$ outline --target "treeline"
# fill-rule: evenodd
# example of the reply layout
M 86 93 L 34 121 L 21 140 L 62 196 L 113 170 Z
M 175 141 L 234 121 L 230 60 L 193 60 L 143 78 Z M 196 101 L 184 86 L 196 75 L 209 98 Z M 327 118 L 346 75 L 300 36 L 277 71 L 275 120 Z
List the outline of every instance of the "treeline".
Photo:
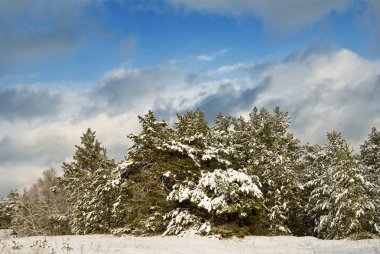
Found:
M 327 143 L 323 146 L 307 144 L 303 145 L 288 129 L 291 121 L 287 113 L 276 107 L 272 114 L 265 109 L 254 108 L 248 118 L 218 115 L 213 126 L 208 125 L 203 112 L 199 110 L 180 115 L 172 128 L 166 121 L 158 121 L 152 111 L 140 117 L 141 133 L 128 135 L 133 142 L 122 162 L 107 158 L 106 150 L 97 139 L 94 131 L 88 129 L 81 138 L 81 145 L 77 146 L 72 162 L 62 164 L 63 176 L 58 177 L 54 169 L 47 170 L 36 184 L 22 193 L 12 192 L 0 202 L 0 228 L 13 228 L 18 235 L 94 234 L 99 233 L 150 235 L 214 234 L 223 237 L 253 235 L 281 235 L 314 236 L 325 239 L 360 238 L 371 238 L 380 236 L 380 203 L 379 199 L 380 157 L 380 132 L 374 127 L 360 148 L 360 153 L 356 155 L 340 132 L 327 133 Z

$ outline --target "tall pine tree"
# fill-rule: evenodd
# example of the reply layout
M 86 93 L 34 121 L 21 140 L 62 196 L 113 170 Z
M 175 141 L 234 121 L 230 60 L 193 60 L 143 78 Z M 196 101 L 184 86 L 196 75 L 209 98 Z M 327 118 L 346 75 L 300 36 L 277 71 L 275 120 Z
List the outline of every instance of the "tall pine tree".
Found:
M 288 130 L 290 123 L 290 119 L 287 112 L 282 112 L 279 107 L 276 107 L 272 115 L 264 108 L 260 110 L 254 108 L 250 115 L 248 123 L 250 127 L 248 131 L 250 139 L 245 148 L 245 152 L 249 152 L 248 168 L 250 172 L 259 176 L 261 182 L 264 199 L 263 203 L 266 208 L 266 230 L 270 234 L 291 234 L 293 230 L 298 228 L 298 219 L 301 212 L 301 204 L 300 195 L 302 188 L 299 177 L 299 159 L 301 155 L 301 148 L 298 141 Z
M 315 231 L 318 237 L 330 239 L 340 239 L 350 237 L 358 237 L 363 234 L 370 233 L 367 229 L 377 230 L 375 207 L 373 201 L 369 195 L 369 191 L 370 183 L 364 179 L 364 171 L 356 159 L 351 149 L 341 133 L 333 132 L 327 134 L 328 142 L 320 156 L 315 158 L 319 174 L 314 179 L 310 181 L 308 185 L 313 187 L 310 198 L 310 215 L 314 217 L 316 226 Z
M 360 160 L 361 164 L 365 167 L 365 176 L 371 184 L 371 190 L 370 195 L 374 202 L 376 207 L 377 219 L 377 225 L 380 225 L 380 131 L 373 127 L 370 134 L 368 136 L 367 140 L 365 140 L 364 144 L 360 146 Z M 377 228 L 377 232 L 380 233 L 380 228 Z
M 67 216 L 70 222 L 72 232 L 76 234 L 101 233 L 108 233 L 115 225 L 116 219 L 113 213 L 113 205 L 116 199 L 116 191 L 112 182 L 113 178 L 113 171 L 116 166 L 114 161 L 107 158 L 106 150 L 96 138 L 95 132 L 88 129 L 81 138 L 81 142 L 82 146 L 76 146 L 76 151 L 73 157 L 73 161 L 69 163 L 63 163 L 63 167 L 64 174 L 61 180 L 61 185 L 68 195 L 68 201 L 69 207 Z
M 128 136 L 133 142 L 133 145 L 128 149 L 128 153 L 124 161 L 119 164 L 120 186 L 120 193 L 116 204 L 115 209 L 120 217 L 124 218 L 123 224 L 123 229 L 117 230 L 116 234 L 129 233 L 142 235 L 162 233 L 164 229 L 163 215 L 170 210 L 170 204 L 166 199 L 170 186 L 174 183 L 166 182 L 163 175 L 167 171 L 178 172 L 182 169 L 181 164 L 181 158 L 175 153 L 167 152 L 164 146 L 171 138 L 173 134 L 166 122 L 157 120 L 153 112 L 149 111 L 145 116 L 139 116 L 139 121 L 142 126 L 142 131 L 138 134 L 132 134 Z

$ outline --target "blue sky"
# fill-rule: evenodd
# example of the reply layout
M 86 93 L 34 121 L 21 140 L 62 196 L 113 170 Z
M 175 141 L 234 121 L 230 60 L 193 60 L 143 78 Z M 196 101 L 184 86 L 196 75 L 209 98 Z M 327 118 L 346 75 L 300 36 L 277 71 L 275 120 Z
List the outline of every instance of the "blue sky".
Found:
M 326 131 L 341 130 L 356 150 L 374 125 L 380 128 L 380 104 L 377 99 L 380 94 L 380 2 L 376 0 L 217 0 L 20 0 L 16 1 L 0 0 L 0 196 L 5 195 L 10 188 L 19 189 L 35 181 L 44 170 L 52 166 L 59 169 L 62 162 L 70 160 L 80 136 L 89 127 L 93 128 L 112 156 L 118 159 L 122 158 L 129 144 L 127 134 L 138 130 L 137 116 L 151 109 L 168 121 L 174 121 L 176 113 L 201 107 L 211 122 L 217 112 L 234 115 L 247 115 L 253 106 L 272 108 L 277 105 L 288 111 L 293 118 L 292 130 L 303 142 L 324 143 Z
M 215 9 L 199 10 L 186 5 L 186 1 L 151 1 L 147 0 L 133 1 L 106 1 L 80 1 L 84 4 L 74 4 L 62 10 L 69 12 L 73 8 L 79 8 L 72 22 L 62 21 L 53 14 L 38 19 L 39 12 L 52 10 L 47 1 L 35 1 L 37 11 L 30 11 L 20 4 L 19 14 L 9 18 L 11 22 L 3 22 L 4 29 L 17 38 L 9 38 L 9 43 L 15 40 L 16 44 L 23 44 L 16 40 L 24 40 L 25 44 L 30 40 L 31 44 L 44 42 L 44 46 L 36 50 L 33 45 L 21 45 L 36 51 L 16 58 L 10 67 L 2 64 L 3 74 L 7 74 L 8 83 L 52 82 L 63 81 L 95 81 L 111 68 L 126 67 L 143 68 L 160 65 L 177 60 L 181 66 L 189 69 L 217 67 L 219 65 L 250 61 L 260 61 L 270 58 L 282 58 L 296 51 L 321 45 L 323 46 L 347 48 L 361 55 L 372 58 L 379 55 L 376 51 L 373 31 L 377 29 L 377 24 L 368 23 L 367 1 L 336 1 L 344 3 L 341 8 L 327 9 L 313 22 L 301 20 L 293 24 L 282 26 L 281 22 L 289 17 L 284 17 L 267 24 L 263 17 L 249 13 L 239 14 L 230 13 L 220 14 L 215 3 Z M 212 55 L 226 48 L 228 53 L 211 61 L 201 63 L 194 61 L 198 55 Z M 296 1 L 283 1 L 293 3 L 291 8 L 297 8 Z M 236 1 L 236 5 L 244 5 L 244 1 Z M 49 40 L 53 40 L 57 45 L 50 45 Z M 18 50 L 17 45 L 10 50 Z M 182 4 L 175 4 L 170 2 L 182 2 Z M 245 1 L 254 3 L 261 1 Z M 5 11 L 7 4 L 4 0 Z M 3 50 L 7 50 L 5 44 Z

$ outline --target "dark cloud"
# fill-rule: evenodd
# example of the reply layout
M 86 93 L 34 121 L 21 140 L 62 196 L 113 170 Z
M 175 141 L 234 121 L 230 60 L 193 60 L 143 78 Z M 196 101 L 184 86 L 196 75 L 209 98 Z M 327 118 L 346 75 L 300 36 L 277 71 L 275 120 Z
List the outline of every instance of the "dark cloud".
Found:
M 216 93 L 207 96 L 199 103 L 194 106 L 205 111 L 208 121 L 211 122 L 213 121 L 218 113 L 222 113 L 228 115 L 233 115 L 238 112 L 250 110 L 260 93 L 264 92 L 270 83 L 270 78 L 265 79 L 256 86 L 255 87 L 241 90 L 237 90 L 233 88 L 232 84 L 225 84 L 221 85 Z
M 98 28 L 95 18 L 86 14 L 86 9 L 89 5 L 102 1 L 92 0 L 65 1 L 61 0 L 54 1 L 42 0 L 31 1 L 25 0 L 18 1 L 0 1 L 0 71 L 6 70 L 10 68 L 16 68 L 24 64 L 34 61 L 43 61 L 46 57 L 54 56 L 58 54 L 75 52 L 79 45 Z
M 0 52 L 1 56 L 0 65 L 1 69 L 11 68 L 30 61 L 33 60 L 39 61 L 54 54 L 67 53 L 73 52 L 80 43 L 80 36 L 74 31 L 64 28 L 52 28 L 35 31 L 19 31 L 5 30 L 0 27 L 0 37 L 2 38 L 0 41 Z
M 192 84 L 196 82 L 199 77 L 199 74 L 195 73 L 191 73 L 187 75 L 186 79 L 187 83 Z
M 29 88 L 22 86 L 6 88 L 0 88 L 0 119 L 11 120 L 21 119 L 24 120 L 29 120 L 34 118 L 50 116 L 54 116 L 59 113 L 62 100 L 62 96 L 58 94 L 52 93 L 45 89 Z
M 284 1 L 268 0 L 264 1 L 258 0 L 247 1 L 229 0 L 221 0 L 217 1 L 211 0 L 196 1 L 192 0 L 166 0 L 175 6 L 184 7 L 185 10 L 192 10 L 209 13 L 214 13 L 238 17 L 251 15 L 262 19 L 265 27 L 269 32 L 282 35 L 291 33 L 308 25 L 318 21 L 324 16 L 333 11 L 343 11 L 350 5 L 351 1 L 349 0 L 312 1 L 296 0 L 282 0 Z
M 93 98 L 97 100 L 100 104 L 105 103 L 105 106 L 108 113 L 115 114 L 135 110 L 139 111 L 140 108 L 152 107 L 155 101 L 163 94 L 171 90 L 172 87 L 179 87 L 186 79 L 183 74 L 173 69 L 153 68 L 149 68 L 147 69 L 118 69 L 106 74 L 98 86 L 93 92 Z
M 264 61 L 266 62 L 259 63 L 249 67 L 245 67 L 244 69 L 249 75 L 251 79 L 257 79 L 261 77 L 265 77 L 267 71 L 278 64 L 278 62 L 274 61 Z

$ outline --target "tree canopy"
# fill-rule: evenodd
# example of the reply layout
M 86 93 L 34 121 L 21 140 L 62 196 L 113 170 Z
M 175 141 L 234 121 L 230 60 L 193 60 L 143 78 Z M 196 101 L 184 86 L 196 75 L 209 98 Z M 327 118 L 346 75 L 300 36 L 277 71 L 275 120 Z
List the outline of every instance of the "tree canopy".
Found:
M 254 108 L 247 118 L 218 114 L 213 124 L 207 123 L 204 112 L 197 110 L 177 115 L 177 121 L 172 124 L 158 119 L 152 111 L 138 118 L 141 125 L 140 132 L 128 136 L 132 142 L 123 160 L 116 162 L 108 157 L 106 149 L 96 137 L 95 131 L 88 129 L 82 136 L 71 161 L 62 164 L 63 175 L 58 177 L 55 170 L 46 171 L 41 179 L 33 186 L 22 193 L 11 192 L 8 197 L 0 200 L 0 227 L 12 228 L 19 234 L 27 235 L 46 234 L 85 234 L 102 233 L 152 235 L 183 235 L 187 234 L 216 235 L 223 237 L 253 235 L 311 235 L 326 239 L 378 237 L 380 233 L 379 173 L 380 169 L 380 132 L 374 127 L 360 149 L 360 153 L 356 155 L 340 131 L 327 133 L 327 142 L 324 146 L 308 144 L 304 145 L 288 130 L 292 119 L 277 106 L 272 113 L 265 109 Z

